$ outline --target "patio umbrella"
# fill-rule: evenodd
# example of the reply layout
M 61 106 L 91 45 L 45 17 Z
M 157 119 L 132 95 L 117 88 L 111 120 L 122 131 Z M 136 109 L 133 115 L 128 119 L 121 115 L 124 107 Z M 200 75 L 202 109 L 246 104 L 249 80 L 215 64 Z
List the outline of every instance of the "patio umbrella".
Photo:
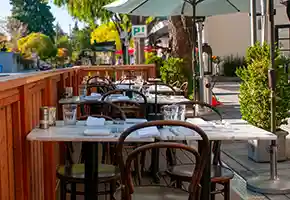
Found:
M 250 12 L 249 0 L 118 0 L 114 2 L 103 7 L 106 9 L 113 12 L 118 13 L 128 14 L 138 16 L 175 16 L 179 15 L 192 16 L 200 16 L 205 17 L 225 14 L 239 12 Z M 199 72 L 200 82 L 203 83 L 203 76 L 204 78 L 203 69 L 202 52 L 199 52 Z M 202 38 L 201 33 L 202 29 L 199 25 L 198 34 L 198 42 L 200 49 L 202 46 Z M 200 84 L 200 100 L 202 100 L 204 88 L 202 83 Z M 193 50 L 193 57 L 196 57 L 196 52 Z M 192 70 L 195 71 L 195 62 L 192 67 Z M 195 43 L 197 41 L 193 41 L 193 46 L 196 46 Z
M 194 3 L 193 0 L 119 0 L 105 6 L 103 7 L 106 9 L 113 12 L 127 14 L 143 16 L 176 16 L 178 15 L 193 16 L 193 7 Z M 204 17 L 231 13 L 240 12 L 250 12 L 250 7 L 249 0 L 196 0 L 196 11 L 195 16 L 204 16 Z

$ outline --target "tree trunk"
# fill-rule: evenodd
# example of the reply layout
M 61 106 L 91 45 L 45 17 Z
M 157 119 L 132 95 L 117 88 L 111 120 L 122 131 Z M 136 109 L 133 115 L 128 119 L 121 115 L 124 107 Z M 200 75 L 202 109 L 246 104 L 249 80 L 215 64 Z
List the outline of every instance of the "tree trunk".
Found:
M 184 62 L 184 67 L 183 71 L 186 76 L 187 76 L 188 84 L 188 95 L 191 95 L 193 91 L 193 75 L 195 71 L 192 66 L 196 66 L 196 61 L 191 58 L 193 58 L 192 53 L 193 48 L 192 47 L 193 41 L 196 41 L 196 29 L 192 22 L 192 17 L 176 16 L 171 16 L 169 22 L 169 36 L 172 50 L 171 53 L 173 57 L 183 58 Z

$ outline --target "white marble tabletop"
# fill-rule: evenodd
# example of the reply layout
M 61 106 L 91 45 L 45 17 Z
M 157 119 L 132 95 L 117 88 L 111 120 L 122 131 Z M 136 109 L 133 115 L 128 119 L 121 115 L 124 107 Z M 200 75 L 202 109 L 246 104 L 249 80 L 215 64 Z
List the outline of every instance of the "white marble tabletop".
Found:
M 189 101 L 189 99 L 188 99 L 183 96 L 173 96 L 157 95 L 157 104 L 172 104 L 177 103 L 183 101 Z M 91 100 L 87 100 L 78 96 L 74 96 L 71 98 L 63 98 L 59 100 L 59 103 L 62 104 L 77 104 L 84 103 L 89 101 Z M 147 97 L 147 103 L 152 104 L 156 103 L 155 102 L 155 95 L 152 95 L 152 94 Z M 144 103 L 143 99 L 141 98 L 137 98 L 139 99 L 131 99 L 139 103 Z M 95 100 L 100 100 L 100 98 L 96 98 Z
M 172 92 L 172 90 L 169 86 L 163 85 L 157 85 L 157 92 Z M 146 89 L 150 92 L 155 92 L 155 85 L 150 85 L 148 89 Z M 174 90 L 177 92 L 181 92 L 182 90 L 176 87 L 174 87 Z
M 85 121 L 78 121 L 76 125 L 64 125 L 63 121 L 57 121 L 56 126 L 51 127 L 48 129 L 44 129 L 36 128 L 31 131 L 27 136 L 27 140 L 32 141 L 40 141 L 67 142 L 69 141 L 74 142 L 85 142 L 83 141 L 92 142 L 117 142 L 120 135 L 125 129 L 135 124 L 132 123 L 120 124 L 114 124 L 111 122 L 106 122 L 104 126 L 98 126 L 103 130 L 109 131 L 111 135 L 105 136 L 97 136 L 95 135 L 91 136 L 84 135 L 84 131 L 89 128 L 85 125 Z M 126 140 L 128 142 L 153 142 L 155 138 L 152 136 L 142 136 L 136 131 L 129 136 Z M 88 127 L 90 128 L 97 128 L 99 127 Z M 144 118 L 143 121 L 144 123 Z
M 211 122 L 207 122 L 199 118 L 190 118 L 186 121 L 198 125 L 207 135 L 210 140 L 228 140 L 232 141 L 239 140 L 276 140 L 277 136 L 269 132 L 254 126 L 241 119 L 232 119 L 226 120 L 226 125 L 215 125 Z M 192 131 L 186 128 L 180 127 L 174 128 L 167 128 L 160 131 L 160 140 L 200 140 L 200 136 Z

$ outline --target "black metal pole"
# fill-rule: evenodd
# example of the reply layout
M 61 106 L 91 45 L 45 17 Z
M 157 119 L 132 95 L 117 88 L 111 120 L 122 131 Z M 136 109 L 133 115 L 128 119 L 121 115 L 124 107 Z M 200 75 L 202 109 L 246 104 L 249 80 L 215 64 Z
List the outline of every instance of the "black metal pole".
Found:
M 276 99 L 275 90 L 276 86 L 275 67 L 275 47 L 276 49 L 275 42 L 275 32 L 274 9 L 273 0 L 269 0 L 268 3 L 270 27 L 270 57 L 271 65 L 269 71 L 269 84 L 271 91 L 271 131 L 274 135 L 276 132 Z M 277 147 L 276 140 L 272 140 L 271 142 L 270 153 L 270 179 L 275 180 L 277 179 Z

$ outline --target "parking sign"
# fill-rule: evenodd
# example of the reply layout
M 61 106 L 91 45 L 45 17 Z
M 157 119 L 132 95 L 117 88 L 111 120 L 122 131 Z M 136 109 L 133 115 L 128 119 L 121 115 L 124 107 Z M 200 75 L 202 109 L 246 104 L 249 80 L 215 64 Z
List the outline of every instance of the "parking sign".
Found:
M 132 28 L 132 37 L 137 38 L 146 38 L 147 36 L 147 26 L 145 25 L 133 25 Z

